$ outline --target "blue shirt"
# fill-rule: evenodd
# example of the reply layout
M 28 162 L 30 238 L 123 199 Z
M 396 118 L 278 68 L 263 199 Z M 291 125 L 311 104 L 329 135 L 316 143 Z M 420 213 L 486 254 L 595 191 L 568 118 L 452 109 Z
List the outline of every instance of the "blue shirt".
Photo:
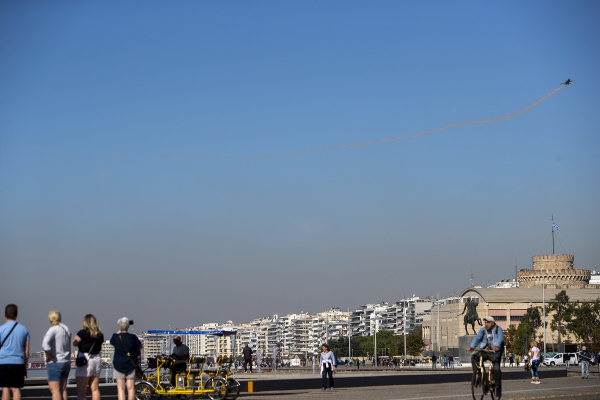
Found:
M 25 364 L 25 348 L 26 342 L 30 341 L 30 336 L 28 331 L 25 326 L 19 323 L 8 337 L 8 334 L 16 323 L 15 321 L 10 321 L 0 326 L 0 344 L 6 338 L 7 338 L 0 350 L 0 364 Z

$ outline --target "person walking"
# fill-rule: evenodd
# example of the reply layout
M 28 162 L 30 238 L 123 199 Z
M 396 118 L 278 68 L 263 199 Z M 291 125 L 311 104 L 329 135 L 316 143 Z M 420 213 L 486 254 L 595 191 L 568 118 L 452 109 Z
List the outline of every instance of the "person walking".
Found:
M 2 400 L 10 400 L 12 395 L 13 400 L 21 400 L 21 389 L 24 385 L 24 380 L 27 376 L 27 367 L 29 356 L 30 340 L 30 336 L 26 327 L 16 321 L 18 314 L 18 307 L 14 304 L 8 304 L 5 308 L 5 313 L 6 323 L 0 326 L 0 387 L 2 387 Z
M 110 342 L 114 347 L 114 357 L 113 361 L 114 371 L 114 376 L 117 382 L 118 400 L 136 400 L 135 391 L 135 382 L 137 365 L 142 345 L 136 335 L 128 333 L 129 323 L 129 319 L 125 317 L 118 320 L 119 331 L 111 337 Z
M 588 379 L 589 377 L 589 367 L 592 356 L 590 352 L 586 350 L 586 346 L 583 346 L 582 349 L 579 354 L 580 358 L 581 368 L 581 379 Z
M 82 324 L 82 329 L 76 335 L 73 341 L 73 345 L 79 347 L 78 359 L 85 358 L 85 365 L 77 366 L 76 372 L 77 396 L 77 400 L 85 400 L 88 386 L 90 388 L 92 400 L 100 400 L 99 379 L 102 369 L 102 360 L 100 355 L 104 338 L 103 334 L 98 325 L 95 316 L 91 314 L 87 314 L 84 318 Z
M 330 390 L 334 390 L 334 386 L 333 373 L 336 369 L 337 363 L 334 354 L 330 350 L 328 344 L 323 344 L 319 362 L 321 370 L 322 378 L 322 390 L 326 390 L 327 382 L 327 374 L 329 377 L 329 382 Z
M 432 369 L 437 367 L 436 366 L 437 358 L 435 354 L 433 354 L 431 358 L 432 362 Z
M 244 365 L 244 370 L 246 374 L 247 372 L 247 367 L 249 364 L 250 368 L 250 373 L 252 373 L 252 350 L 249 346 L 247 343 L 243 349 Z
M 533 377 L 531 383 L 536 384 L 540 384 L 538 369 L 540 362 L 540 351 L 535 341 L 530 341 L 530 350 L 528 354 L 528 358 L 531 365 L 532 373 Z
M 46 368 L 48 384 L 49 389 L 52 395 L 52 400 L 67 400 L 67 393 L 66 389 L 71 365 L 70 354 L 71 356 L 71 333 L 68 327 L 61 323 L 61 313 L 57 310 L 51 310 L 48 315 L 49 322 L 52 325 L 44 336 L 42 344 L 42 348 L 45 354 Z

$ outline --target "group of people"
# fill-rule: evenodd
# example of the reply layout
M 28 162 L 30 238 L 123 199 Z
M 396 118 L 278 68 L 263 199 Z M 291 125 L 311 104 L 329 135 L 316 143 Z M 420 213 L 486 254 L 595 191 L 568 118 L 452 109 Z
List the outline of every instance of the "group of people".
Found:
M 71 367 L 71 346 L 78 347 L 75 372 L 78 400 L 85 400 L 89 387 L 92 400 L 100 400 L 99 379 L 102 368 L 101 352 L 104 336 L 94 315 L 89 314 L 84 317 L 81 329 L 73 337 L 69 328 L 61 322 L 61 313 L 57 310 L 51 310 L 47 316 L 51 326 L 43 338 L 42 347 L 45 355 L 48 384 L 53 400 L 67 400 L 66 388 Z M 0 326 L 0 387 L 2 387 L 2 400 L 10 400 L 11 394 L 14 400 L 21 400 L 21 389 L 27 376 L 27 368 L 30 345 L 30 336 L 26 327 L 17 322 L 18 308 L 15 304 L 9 304 L 5 308 L 6 323 Z M 118 400 L 135 400 L 135 380 L 140 371 L 138 365 L 142 345 L 136 335 L 128 333 L 130 322 L 128 318 L 124 317 L 117 321 L 119 330 L 112 336 L 110 342 L 114 347 L 114 376 L 117 382 Z M 493 317 L 488 316 L 483 319 L 484 324 L 466 350 L 471 351 L 477 348 L 492 350 L 488 352 L 475 352 L 471 358 L 473 371 L 477 369 L 481 357 L 492 362 L 496 398 L 501 399 L 501 376 L 500 363 L 503 359 L 504 341 L 503 330 L 495 322 Z M 319 362 L 322 378 L 322 390 L 326 390 L 328 381 L 330 390 L 334 389 L 333 373 L 337 366 L 336 358 L 327 344 L 323 344 Z M 175 379 L 177 372 L 184 370 L 189 356 L 189 348 L 184 344 L 179 336 L 173 336 L 174 345 L 173 354 L 176 360 L 171 369 L 171 384 L 175 385 Z M 538 369 L 541 359 L 540 351 L 535 341 L 531 341 L 529 353 L 526 357 L 526 364 L 532 368 L 532 384 L 540 384 Z M 582 379 L 589 377 L 589 363 L 593 355 L 584 346 L 579 354 L 582 367 Z M 252 353 L 247 344 L 243 350 L 244 360 L 244 370 L 249 365 L 252 373 Z M 453 358 L 444 356 L 443 366 L 453 366 Z M 511 353 L 509 359 L 510 365 L 515 358 Z M 517 367 L 519 360 L 517 355 Z
M 84 317 L 81 329 L 73 336 L 68 326 L 61 322 L 62 316 L 58 310 L 51 310 L 47 316 L 51 326 L 42 340 L 42 346 L 45 356 L 48 385 L 52 396 L 52 400 L 67 400 L 67 393 L 66 389 L 71 368 L 71 346 L 78 348 L 75 376 L 77 388 L 77 400 L 85 400 L 88 387 L 90 391 L 92 400 L 100 400 L 99 379 L 102 369 L 101 350 L 105 339 L 94 315 L 89 314 Z M 5 308 L 6 323 L 0 326 L 0 387 L 2 387 L 2 400 L 10 400 L 12 394 L 13 400 L 19 400 L 26 376 L 30 345 L 30 336 L 26 327 L 17 322 L 18 308 L 15 304 L 9 304 Z M 130 322 L 125 316 L 117 321 L 119 330 L 112 336 L 110 342 L 114 347 L 114 376 L 117 382 L 118 400 L 135 400 L 134 383 L 138 369 L 137 364 L 142 345 L 136 335 L 128 333 Z
M 431 359 L 432 361 L 432 368 L 437 368 L 437 363 L 439 362 L 443 368 L 447 368 L 454 369 L 454 359 L 453 355 L 448 356 L 446 355 L 440 356 L 439 358 L 434 354 Z

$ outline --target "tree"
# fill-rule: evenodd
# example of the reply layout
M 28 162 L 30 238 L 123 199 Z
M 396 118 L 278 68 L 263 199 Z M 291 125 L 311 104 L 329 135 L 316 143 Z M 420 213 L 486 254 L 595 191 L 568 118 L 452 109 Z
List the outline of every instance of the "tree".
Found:
M 422 336 L 422 329 L 419 325 L 413 329 L 413 331 L 407 335 L 406 340 L 407 352 L 409 355 L 416 356 L 420 354 L 422 349 L 425 345 Z
M 530 331 L 530 336 L 531 340 L 534 340 L 536 331 L 543 325 L 542 320 L 542 313 L 540 307 L 529 307 L 526 312 L 521 318 L 521 323 L 525 322 L 528 324 Z
M 510 324 L 504 336 L 505 344 L 507 351 L 508 352 L 512 353 L 516 353 L 518 348 L 516 345 L 517 334 L 517 330 L 513 324 Z
M 532 338 L 531 333 L 531 329 L 527 321 L 522 321 L 517 329 L 516 336 L 514 343 L 514 349 L 516 354 L 526 354 L 528 350 L 528 344 Z
M 554 300 L 548 304 L 548 310 L 554 312 L 550 326 L 551 329 L 558 332 L 558 344 L 562 343 L 561 336 L 567 334 L 567 327 L 571 318 L 573 307 L 569 302 L 569 297 L 564 289 L 562 291 L 556 294 Z
M 571 332 L 583 343 L 589 346 L 591 351 L 597 351 L 600 346 L 600 298 L 599 298 L 592 302 L 580 303 L 578 300 L 569 311 L 570 315 L 569 321 L 567 323 L 567 329 Z

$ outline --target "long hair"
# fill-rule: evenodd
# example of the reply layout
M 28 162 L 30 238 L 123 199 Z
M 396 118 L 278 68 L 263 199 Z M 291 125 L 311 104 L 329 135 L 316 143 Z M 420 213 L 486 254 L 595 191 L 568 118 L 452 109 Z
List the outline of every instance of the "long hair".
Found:
M 98 326 L 97 321 L 94 315 L 90 314 L 88 314 L 84 317 L 82 326 L 84 330 L 87 330 L 90 334 L 91 337 L 95 338 L 99 337 L 102 333 L 102 332 Z

